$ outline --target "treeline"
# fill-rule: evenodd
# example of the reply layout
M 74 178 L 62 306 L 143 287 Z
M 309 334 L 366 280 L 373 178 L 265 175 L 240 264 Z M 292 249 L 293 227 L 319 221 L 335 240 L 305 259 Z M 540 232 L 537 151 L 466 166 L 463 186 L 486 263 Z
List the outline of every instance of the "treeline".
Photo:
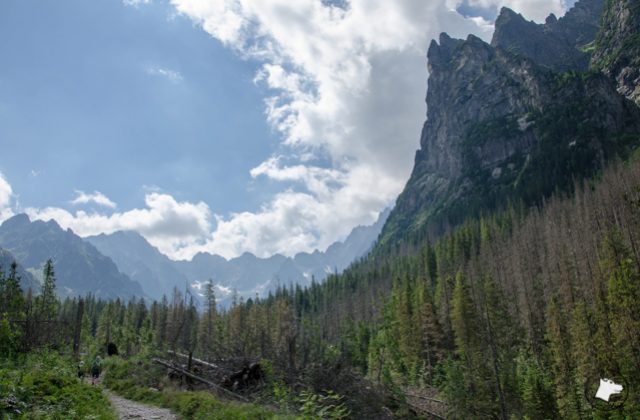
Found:
M 268 361 L 274 376 L 284 384 L 303 385 L 318 391 L 331 389 L 349 397 L 352 413 L 381 410 L 384 403 L 400 410 L 408 389 L 446 401 L 439 413 L 450 418 L 640 418 L 640 201 L 640 163 L 624 163 L 609 167 L 597 180 L 576 185 L 573 196 L 555 196 L 538 207 L 509 206 L 507 210 L 467 222 L 432 244 L 428 242 L 409 254 L 397 249 L 360 261 L 345 272 L 304 289 L 298 286 L 282 287 L 263 299 L 236 300 L 228 311 L 217 308 L 212 281 L 204 288 L 201 308 L 194 297 L 176 290 L 172 296 L 150 304 L 141 299 L 105 302 L 88 297 L 58 301 L 55 297 L 55 278 L 51 262 L 45 268 L 43 289 L 38 296 L 20 291 L 15 266 L 0 278 L 0 297 L 3 309 L 0 330 L 3 352 L 25 351 L 38 346 L 78 347 L 87 352 L 106 352 L 110 342 L 124 355 L 171 349 L 212 361 L 235 359 Z M 626 389 L 616 401 L 608 405 L 593 398 L 600 377 L 622 381 Z M 379 389 L 386 389 L 393 400 L 381 399 Z
M 640 163 L 628 163 L 611 166 L 597 180 L 576 184 L 572 197 L 558 195 L 533 208 L 510 206 L 506 211 L 469 221 L 433 244 L 426 243 L 416 252 L 404 257 L 397 251 L 359 262 L 340 276 L 331 276 L 324 285 L 284 289 L 257 305 L 255 300 L 233 308 L 222 318 L 242 325 L 242 336 L 228 336 L 243 351 L 288 363 L 289 372 L 307 368 L 309 360 L 321 361 L 326 372 L 354 370 L 402 397 L 407 389 L 437 391 L 447 402 L 448 418 L 593 418 L 640 417 L 640 206 Z M 612 378 L 624 383 L 625 391 L 610 405 L 594 398 L 600 378 Z M 293 320 L 285 330 L 274 328 L 270 320 L 282 319 L 282 312 Z

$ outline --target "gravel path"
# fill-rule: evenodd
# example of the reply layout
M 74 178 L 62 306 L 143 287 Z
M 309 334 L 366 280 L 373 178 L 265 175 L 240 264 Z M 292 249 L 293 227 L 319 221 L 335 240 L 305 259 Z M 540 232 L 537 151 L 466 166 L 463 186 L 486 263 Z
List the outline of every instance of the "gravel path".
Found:
M 102 376 L 93 381 L 87 375 L 84 379 L 86 383 L 101 387 L 103 392 L 109 399 L 120 420 L 138 419 L 139 420 L 177 420 L 177 416 L 167 409 L 152 406 L 137 402 L 121 397 L 102 386 Z
M 136 419 L 151 420 L 177 420 L 177 417 L 167 409 L 150 406 L 123 398 L 105 389 L 104 392 L 109 399 L 112 405 L 117 413 L 120 420 Z

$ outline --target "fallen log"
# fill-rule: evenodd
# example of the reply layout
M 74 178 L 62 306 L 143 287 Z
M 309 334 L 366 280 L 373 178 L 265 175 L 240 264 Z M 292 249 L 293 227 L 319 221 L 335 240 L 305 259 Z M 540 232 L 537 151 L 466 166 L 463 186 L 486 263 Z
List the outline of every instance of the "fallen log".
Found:
M 405 397 L 406 396 L 412 397 L 428 401 L 442 404 L 446 405 L 447 404 L 445 401 L 434 398 L 418 395 L 410 393 L 405 393 Z
M 430 418 L 441 420 L 446 420 L 447 402 L 437 398 L 437 392 L 436 394 L 432 388 L 430 393 L 428 389 L 417 391 L 422 391 L 422 393 L 412 392 L 408 388 L 404 390 L 405 402 L 408 406 L 416 412 L 426 415 Z
M 212 363 L 193 357 L 192 356 L 192 361 L 198 364 L 214 369 L 222 369 L 221 367 Z M 167 353 L 171 355 L 181 357 L 187 359 L 189 358 L 189 356 L 185 354 L 179 353 L 168 349 Z
M 248 399 L 221 386 L 204 378 L 198 376 L 181 368 L 161 359 L 156 358 L 152 358 L 152 361 L 182 374 L 183 375 L 200 382 L 218 391 L 220 391 L 236 399 L 240 400 L 244 402 L 249 402 Z

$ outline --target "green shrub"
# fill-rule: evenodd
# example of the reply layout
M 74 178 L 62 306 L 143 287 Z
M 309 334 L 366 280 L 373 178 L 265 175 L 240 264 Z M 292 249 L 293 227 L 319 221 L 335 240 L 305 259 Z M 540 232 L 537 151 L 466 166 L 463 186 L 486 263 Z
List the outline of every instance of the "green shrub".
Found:
M 27 355 L 20 360 L 6 359 L 0 360 L 0 418 L 7 419 L 104 419 L 116 419 L 109 402 L 99 389 L 83 382 L 77 377 L 73 362 L 52 352 L 44 351 Z
M 104 385 L 123 397 L 164 407 L 170 409 L 184 419 L 210 419 L 214 420 L 253 419 L 282 419 L 295 417 L 284 417 L 260 405 L 224 402 L 207 392 L 182 391 L 173 388 L 171 383 L 166 378 L 166 370 L 147 359 L 135 358 L 126 360 L 114 356 L 105 362 L 105 368 Z

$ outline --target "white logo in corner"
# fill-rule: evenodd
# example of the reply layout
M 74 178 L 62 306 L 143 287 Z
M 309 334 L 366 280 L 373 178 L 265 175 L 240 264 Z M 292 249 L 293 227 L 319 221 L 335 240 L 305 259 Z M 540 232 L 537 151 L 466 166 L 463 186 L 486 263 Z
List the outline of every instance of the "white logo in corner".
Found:
M 608 402 L 611 395 L 613 394 L 617 394 L 621 393 L 623 389 L 622 385 L 617 384 L 609 379 L 605 378 L 600 380 L 600 385 L 595 396 L 603 400 Z

